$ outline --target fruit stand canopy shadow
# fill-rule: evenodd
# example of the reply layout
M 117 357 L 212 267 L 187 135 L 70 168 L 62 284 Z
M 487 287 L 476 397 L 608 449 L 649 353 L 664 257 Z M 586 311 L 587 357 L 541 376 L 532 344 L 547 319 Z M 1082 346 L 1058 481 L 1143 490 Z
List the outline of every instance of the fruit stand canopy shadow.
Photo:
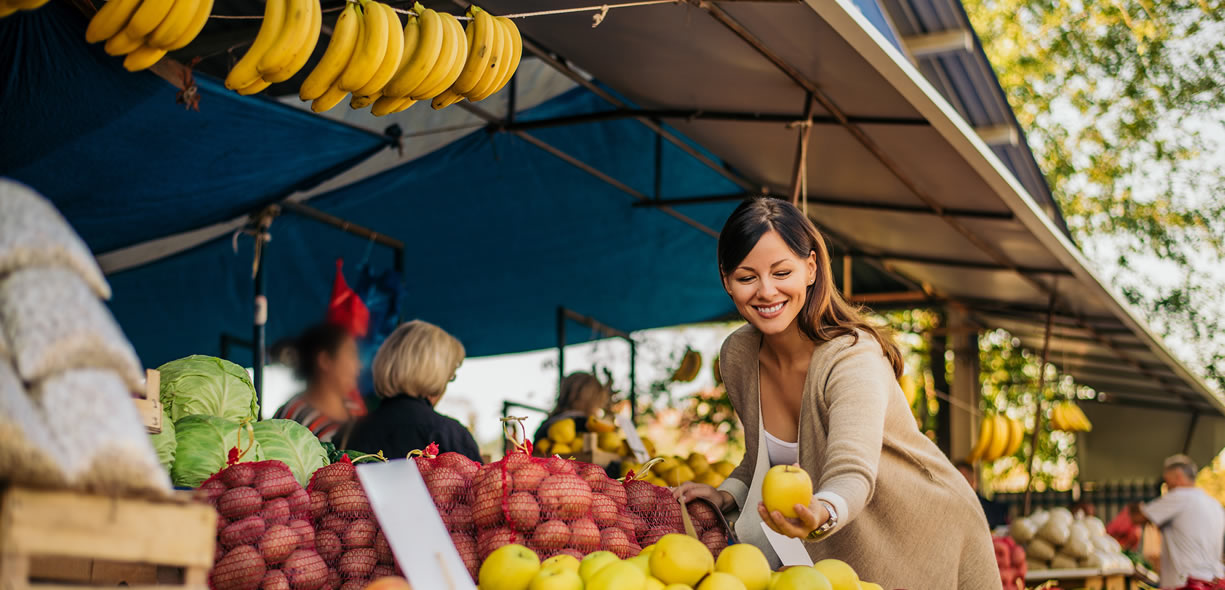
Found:
M 713 236 L 741 194 L 791 195 L 800 125 L 812 115 L 806 163 L 809 215 L 832 236 L 839 282 L 843 255 L 851 255 L 853 295 L 872 305 L 957 302 L 983 326 L 1005 328 L 1039 351 L 1051 293 L 1056 297 L 1051 361 L 1119 403 L 1218 413 L 1225 403 L 1172 357 L 1156 337 L 1105 288 L 1066 234 L 1047 193 L 1032 188 L 1035 177 L 991 149 L 899 50 L 905 45 L 884 35 L 854 6 L 838 0 L 666 5 L 615 12 L 593 31 L 589 14 L 530 19 L 518 23 L 543 62 L 572 63 L 595 79 L 570 71 L 581 86 L 505 121 L 483 102 L 469 109 L 493 125 L 406 164 L 390 167 L 310 199 L 312 206 L 405 242 L 409 314 L 440 324 L 461 338 L 472 356 L 543 348 L 554 344 L 553 311 L 561 304 L 627 331 L 724 317 L 732 310 L 715 273 Z M 27 182 L 54 200 L 98 253 L 241 216 L 381 149 L 386 138 L 265 99 L 236 97 L 199 75 L 206 98 L 199 113 L 180 111 L 167 84 L 149 74 L 129 75 L 99 50 L 80 41 L 84 20 L 58 4 L 0 21 L 0 43 L 15 56 L 0 101 L 5 137 L 1 172 Z M 241 239 L 236 254 L 227 234 L 192 249 L 109 276 L 117 293 L 111 307 L 148 365 L 191 353 L 217 353 L 220 332 L 247 333 L 251 306 L 251 240 Z M 264 257 L 270 303 L 269 340 L 286 336 L 323 314 L 335 257 L 357 262 L 368 252 L 368 242 L 291 214 L 276 219 Z M 496 14 L 577 5 L 557 0 L 491 0 L 483 4 Z M 392 254 L 374 247 L 371 264 L 386 268 Z M 656 143 L 660 120 L 670 140 Z M 662 166 L 656 193 L 656 144 Z

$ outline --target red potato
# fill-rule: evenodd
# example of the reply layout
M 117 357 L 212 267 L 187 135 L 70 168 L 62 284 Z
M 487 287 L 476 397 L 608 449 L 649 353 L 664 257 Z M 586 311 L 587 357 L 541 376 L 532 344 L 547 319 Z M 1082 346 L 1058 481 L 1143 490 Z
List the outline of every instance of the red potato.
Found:
M 373 548 L 375 539 L 378 532 L 378 528 L 374 521 L 369 519 L 360 519 L 352 522 L 345 531 L 341 535 L 343 546 L 346 550 L 360 548 Z
M 351 550 L 343 553 L 338 563 L 338 569 L 344 578 L 369 578 L 378 560 L 375 550 L 371 548 L 360 548 Z
M 310 496 L 305 489 L 299 487 L 286 498 L 291 516 L 293 519 L 306 518 L 310 516 L 311 504 Z
M 245 545 L 234 548 L 215 564 L 210 574 L 210 586 L 216 590 L 256 590 L 262 581 L 266 572 L 266 566 L 255 547 L 250 545 Z
M 540 518 L 540 507 L 536 500 L 529 492 L 517 492 L 508 497 L 506 511 L 507 520 L 515 530 L 526 533 L 534 530 Z
M 288 579 L 282 570 L 271 570 L 266 573 L 260 585 L 260 590 L 290 590 Z
M 414 460 L 420 473 L 423 477 L 434 468 L 435 462 L 431 459 L 423 457 L 415 457 Z
M 576 475 L 570 474 L 555 474 L 541 482 L 538 493 L 543 513 L 549 517 L 558 517 L 569 520 L 578 518 L 587 514 L 591 507 L 592 501 L 592 493 L 588 483 Z
M 316 531 L 315 544 L 315 548 L 319 555 L 325 560 L 330 563 L 339 557 L 343 549 L 342 543 L 340 537 L 335 532 L 328 530 Z
M 397 575 L 395 568 L 391 565 L 385 565 L 381 564 L 375 566 L 372 574 L 372 578 L 377 579 Z
M 321 491 L 327 493 L 339 485 L 356 481 L 356 474 L 354 466 L 350 462 L 340 461 L 321 468 L 314 473 L 311 480 L 311 489 Z
M 615 526 L 619 520 L 619 511 L 615 502 L 610 498 L 603 494 L 595 493 L 592 495 L 591 514 L 596 524 L 602 527 L 608 527 Z
M 475 575 L 479 568 L 480 562 L 477 546 L 477 542 L 469 535 L 461 533 L 453 533 L 451 537 L 454 545 L 470 574 Z
M 471 506 L 467 504 L 457 504 L 448 511 L 441 512 L 441 517 L 449 531 L 466 531 L 471 529 L 474 524 L 473 512 Z
M 502 524 L 504 520 L 504 516 L 501 505 L 501 496 L 493 497 L 479 497 L 476 503 L 471 509 L 473 521 L 476 527 L 488 529 Z
M 527 454 L 515 452 L 505 456 L 505 463 L 507 471 L 514 472 L 527 465 L 532 464 L 532 460 Z
M 380 530 L 376 535 L 374 547 L 378 559 L 378 563 L 384 565 L 394 565 L 395 559 L 388 541 L 383 533 Z
M 595 551 L 599 548 L 601 541 L 601 533 L 599 528 L 590 518 L 585 518 L 574 521 L 570 526 L 571 532 L 571 536 L 569 547 L 577 550 L 585 554 Z
M 243 545 L 254 544 L 266 531 L 266 522 L 258 516 L 251 516 L 235 522 L 222 529 L 218 536 L 219 544 L 228 549 Z
M 701 540 L 712 553 L 716 558 L 722 550 L 727 547 L 727 538 L 720 530 L 709 530 L 701 536 Z
M 475 477 L 480 465 L 464 456 L 458 453 L 448 452 L 438 456 L 437 461 L 437 465 L 455 470 L 469 482 Z
M 301 488 L 290 469 L 282 463 L 274 461 L 266 463 L 264 467 L 256 471 L 253 486 L 259 491 L 265 500 L 284 497 Z
M 222 470 L 218 479 L 228 488 L 251 486 L 254 481 L 256 469 L 251 463 L 238 463 Z
M 294 519 L 288 523 L 289 528 L 295 532 L 299 538 L 299 543 L 300 547 L 308 549 L 314 549 L 315 541 L 315 530 L 311 523 L 305 520 Z
M 267 564 L 279 564 L 288 558 L 301 544 L 302 538 L 287 525 L 275 525 L 270 527 L 259 540 L 258 547 L 264 559 Z
M 656 486 L 647 482 L 639 480 L 631 480 L 624 483 L 624 489 L 627 495 L 627 502 L 630 509 L 640 514 L 648 513 L 653 510 L 656 499 L 654 489 Z
M 567 548 L 559 551 L 554 555 L 569 555 L 577 559 L 581 560 L 585 557 L 585 553 L 573 548 Z
M 365 578 L 358 579 L 349 579 L 342 584 L 339 590 L 364 590 L 369 584 L 369 580 Z
M 355 482 L 339 484 L 328 493 L 328 501 L 332 511 L 349 517 L 367 517 L 372 514 L 369 502 L 361 486 Z
M 570 527 L 560 520 L 551 520 L 543 523 L 535 529 L 532 539 L 532 543 L 537 549 L 544 550 L 558 550 L 563 548 L 571 542 L 571 531 Z
M 284 498 L 275 498 L 266 501 L 260 514 L 269 526 L 274 525 L 282 525 L 288 523 L 291 513 L 288 500 Z
M 196 490 L 195 494 L 198 499 L 215 507 L 218 499 L 228 488 L 220 478 L 207 481 Z
M 687 503 L 688 512 L 695 525 L 699 525 L 707 529 L 711 528 L 717 525 L 719 521 L 718 516 L 714 508 L 705 501 L 697 500 Z
M 513 543 L 520 543 L 524 540 L 523 536 L 519 534 L 507 527 L 502 527 L 489 531 L 483 531 L 477 540 L 478 554 L 482 562 L 491 553 L 498 548 Z
M 217 503 L 217 510 L 224 517 L 233 521 L 253 515 L 261 509 L 263 504 L 262 498 L 257 490 L 251 487 L 237 487 L 228 490 L 219 497 Z
M 514 472 L 513 485 L 513 489 L 516 491 L 535 492 L 538 488 L 540 483 L 550 475 L 545 467 L 536 463 L 528 463 Z
M 515 487 L 515 477 L 513 473 L 504 470 L 498 464 L 491 464 L 480 467 L 473 481 L 473 489 L 474 497 L 478 499 L 484 496 L 495 496 L 500 497 Z
M 281 568 L 286 575 L 292 590 L 318 590 L 329 578 L 329 569 L 319 554 L 309 550 L 301 549 L 295 551 L 286 559 Z
M 329 568 L 327 574 L 326 583 L 324 587 L 329 590 L 337 590 L 342 584 L 342 578 L 339 572 L 334 568 Z
M 604 469 L 596 465 L 590 464 L 582 464 L 577 470 L 579 476 L 587 482 L 593 490 L 599 489 L 603 484 L 604 480 L 608 479 Z
M 331 531 L 341 535 L 347 528 L 350 520 L 335 513 L 328 513 L 320 521 L 319 528 Z
M 606 528 L 600 531 L 601 539 L 601 549 L 613 552 L 614 554 L 623 559 L 630 557 L 630 547 L 631 543 L 623 531 L 617 528 Z
M 437 467 L 425 477 L 425 483 L 437 506 L 449 506 L 466 493 L 467 489 L 467 483 L 462 475 L 455 470 L 445 467 Z
M 555 456 L 548 459 L 545 464 L 547 470 L 554 474 L 577 474 L 574 462 Z
M 624 486 L 621 482 L 611 479 L 606 479 L 599 488 L 594 490 L 603 493 L 611 498 L 616 503 L 619 508 L 624 508 L 628 506 L 628 497 Z
M 328 507 L 328 493 L 317 490 L 309 492 L 309 505 L 310 517 L 317 520 L 321 518 L 327 513 Z

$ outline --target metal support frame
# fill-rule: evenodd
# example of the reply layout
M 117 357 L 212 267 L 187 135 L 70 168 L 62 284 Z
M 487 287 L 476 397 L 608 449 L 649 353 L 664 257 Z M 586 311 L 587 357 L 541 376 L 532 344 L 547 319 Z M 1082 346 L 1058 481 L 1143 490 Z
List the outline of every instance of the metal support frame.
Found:
M 282 209 L 321 223 L 332 226 L 345 232 L 393 249 L 395 265 L 398 272 L 403 273 L 404 269 L 404 256 L 405 246 L 402 241 L 383 234 L 301 203 L 288 201 L 281 204 Z
M 827 197 L 814 196 L 810 194 L 808 200 L 809 205 L 837 208 L 860 209 L 923 215 L 935 215 L 929 207 L 864 201 L 856 201 Z M 763 196 L 781 199 L 786 199 L 787 197 L 770 193 L 751 192 L 720 195 L 655 199 L 650 201 L 633 203 L 633 207 L 656 207 L 661 205 L 678 206 L 739 201 L 749 197 Z M 1011 220 L 1015 218 L 1010 212 L 997 212 L 962 209 L 947 209 L 946 214 L 959 218 L 989 220 Z
M 791 125 L 798 126 L 797 143 L 790 195 L 792 205 L 799 205 L 802 198 L 804 202 L 803 210 L 807 215 L 807 165 L 809 141 L 814 121 L 813 111 L 814 107 L 814 95 L 810 92 L 805 95 L 804 117 Z
M 1023 515 L 1030 515 L 1033 489 L 1033 470 L 1040 433 L 1043 423 L 1042 416 L 1044 391 L 1046 386 L 1046 372 L 1049 356 L 1054 314 L 1057 298 L 1053 291 L 1049 299 L 1048 313 L 1038 381 L 1038 387 L 1035 396 L 1035 401 L 1033 427 L 1031 435 L 1031 446 L 1026 468 L 1027 479 L 1023 505 Z
M 636 343 L 631 334 L 603 323 L 589 316 L 584 315 L 559 305 L 556 312 L 557 349 L 558 353 L 559 395 L 561 385 L 566 375 L 565 370 L 566 324 L 571 321 L 587 327 L 604 337 L 614 337 L 623 339 L 629 344 L 630 350 L 628 399 L 630 404 L 631 420 L 636 423 L 637 411 L 636 377 Z
M 947 314 L 940 310 L 937 317 L 936 330 L 929 331 L 929 360 L 932 377 L 933 387 L 937 392 L 950 392 L 946 364 L 947 339 L 946 332 L 942 329 L 947 323 Z M 936 420 L 936 442 L 941 451 L 948 457 L 952 458 L 952 407 L 948 396 L 937 396 L 938 409 Z
M 539 129 L 630 119 L 645 118 L 656 121 L 671 119 L 689 121 L 714 121 L 758 123 L 780 125 L 798 125 L 810 120 L 812 125 L 841 125 L 837 118 L 827 115 L 792 114 L 670 109 L 645 109 L 619 108 L 614 110 L 519 122 L 507 122 L 497 127 L 502 131 L 531 131 Z M 926 119 L 901 117 L 867 117 L 849 117 L 853 123 L 863 125 L 916 126 L 926 127 L 931 125 Z

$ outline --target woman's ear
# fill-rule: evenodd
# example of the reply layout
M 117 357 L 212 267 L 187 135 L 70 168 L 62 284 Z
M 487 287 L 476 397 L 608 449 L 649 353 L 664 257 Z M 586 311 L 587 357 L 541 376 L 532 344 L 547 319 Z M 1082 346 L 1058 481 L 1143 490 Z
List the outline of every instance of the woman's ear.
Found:
M 815 250 L 809 252 L 809 254 L 806 260 L 806 265 L 808 272 L 808 284 L 813 285 L 817 279 L 817 271 L 818 269 Z

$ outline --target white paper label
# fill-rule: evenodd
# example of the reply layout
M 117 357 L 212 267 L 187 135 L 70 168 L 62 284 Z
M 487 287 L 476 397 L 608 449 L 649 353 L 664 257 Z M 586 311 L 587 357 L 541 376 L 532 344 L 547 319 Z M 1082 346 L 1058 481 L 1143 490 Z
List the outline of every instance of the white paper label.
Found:
M 645 463 L 651 459 L 632 421 L 629 417 L 622 414 L 617 414 L 616 418 L 616 422 L 637 462 L 640 464 Z
M 456 550 L 414 461 L 403 459 L 397 459 L 384 463 L 365 463 L 357 466 L 357 474 L 364 488 L 376 517 L 397 561 L 412 587 L 416 589 L 476 590 L 461 557 Z
M 783 566 L 812 566 L 813 562 L 801 540 L 777 533 L 764 522 L 759 522 L 765 534 L 767 539 Z

